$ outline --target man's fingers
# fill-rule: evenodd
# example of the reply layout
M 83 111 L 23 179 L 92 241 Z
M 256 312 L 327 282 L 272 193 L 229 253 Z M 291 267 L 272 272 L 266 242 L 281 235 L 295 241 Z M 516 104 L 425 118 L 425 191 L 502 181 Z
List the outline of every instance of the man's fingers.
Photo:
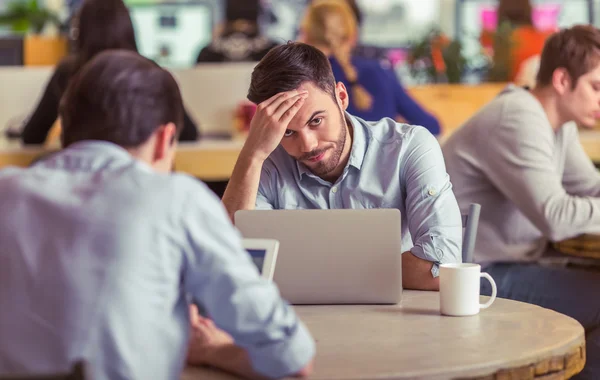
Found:
M 281 123 L 287 126 L 291 121 L 293 118 L 297 113 L 304 103 L 306 97 L 299 97 L 294 104 L 283 113 L 280 119 Z
M 192 332 L 193 336 L 201 342 L 204 342 L 210 339 L 212 329 L 209 327 L 201 323 L 199 323 L 192 326 Z
M 306 99 L 308 93 L 299 93 L 298 95 L 291 97 L 280 103 L 278 107 L 274 112 L 272 116 L 274 120 L 280 121 L 285 113 L 286 112 L 296 105 L 299 99 Z
M 257 110 L 258 111 L 262 110 L 268 114 L 266 115 L 272 115 L 279 106 L 282 103 L 288 100 L 297 96 L 302 93 L 306 93 L 306 90 L 299 91 L 297 90 L 293 90 L 287 92 L 279 93 L 259 104 Z
M 191 304 L 189 308 L 190 320 L 190 321 L 192 324 L 196 322 L 200 316 L 197 306 L 193 304 Z
M 208 328 L 215 328 L 215 324 L 214 323 L 211 319 L 207 318 L 202 318 L 200 321 L 200 323 Z

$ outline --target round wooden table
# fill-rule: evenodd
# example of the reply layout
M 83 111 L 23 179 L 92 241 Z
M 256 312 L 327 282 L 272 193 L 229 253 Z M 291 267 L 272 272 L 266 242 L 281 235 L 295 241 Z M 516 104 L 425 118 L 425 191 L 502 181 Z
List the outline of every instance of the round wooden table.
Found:
M 439 292 L 404 291 L 401 305 L 395 306 L 374 305 L 346 306 L 300 306 L 295 309 L 311 331 L 317 343 L 317 354 L 313 379 L 453 379 L 457 378 L 486 379 L 566 379 L 581 371 L 585 362 L 585 340 L 583 327 L 572 318 L 534 305 L 498 298 L 493 305 L 476 316 L 466 317 L 448 317 L 439 315 Z M 218 371 L 188 366 L 180 379 L 226 380 L 235 378 Z

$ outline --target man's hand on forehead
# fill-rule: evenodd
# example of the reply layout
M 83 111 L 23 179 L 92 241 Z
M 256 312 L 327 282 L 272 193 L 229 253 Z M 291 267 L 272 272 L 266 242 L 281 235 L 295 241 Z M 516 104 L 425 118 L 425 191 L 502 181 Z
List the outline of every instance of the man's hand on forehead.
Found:
M 308 94 L 307 90 L 299 88 L 295 90 L 279 93 L 259 104 L 250 126 L 248 137 L 244 146 L 244 150 L 259 159 L 265 160 L 280 143 L 289 124 L 303 104 Z

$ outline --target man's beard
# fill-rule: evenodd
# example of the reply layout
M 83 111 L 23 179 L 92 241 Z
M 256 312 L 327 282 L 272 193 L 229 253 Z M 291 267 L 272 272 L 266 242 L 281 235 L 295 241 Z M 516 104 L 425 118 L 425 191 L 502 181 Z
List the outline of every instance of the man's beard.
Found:
M 313 151 L 303 155 L 298 159 L 302 162 L 308 161 L 310 158 L 314 158 L 331 149 L 335 149 L 328 160 L 322 160 L 318 162 L 313 166 L 306 165 L 311 171 L 314 174 L 322 178 L 326 176 L 338 167 L 345 145 L 347 136 L 347 127 L 344 115 L 342 113 L 342 122 L 340 135 L 339 135 L 334 148 L 327 148 Z

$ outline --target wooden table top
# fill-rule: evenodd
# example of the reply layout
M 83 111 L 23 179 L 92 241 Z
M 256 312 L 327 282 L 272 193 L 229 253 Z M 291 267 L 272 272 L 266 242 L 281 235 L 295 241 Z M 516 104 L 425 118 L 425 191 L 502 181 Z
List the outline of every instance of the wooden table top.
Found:
M 183 172 L 206 181 L 223 181 L 228 180 L 238 157 L 240 151 L 243 146 L 243 140 L 203 140 L 193 143 L 179 143 L 175 159 L 175 171 Z M 42 154 L 59 149 L 59 146 L 43 147 L 24 147 L 15 142 L 9 142 L 0 139 L 0 168 L 7 166 L 26 166 Z
M 496 379 L 501 378 L 533 378 L 554 374 L 556 379 L 568 378 L 582 370 L 585 360 L 584 329 L 577 321 L 561 314 L 534 305 L 498 298 L 491 307 L 478 315 L 469 317 L 448 317 L 439 315 L 439 292 L 404 291 L 401 306 L 366 305 L 348 306 L 299 306 L 295 308 L 317 341 L 317 356 L 315 362 L 315 372 L 311 379 L 404 379 L 424 378 L 431 379 L 476 378 Z M 187 367 L 182 375 L 181 380 L 205 379 L 210 380 L 223 380 L 236 378 L 215 370 Z
M 186 173 L 206 181 L 224 181 L 229 179 L 243 144 L 243 140 L 203 140 L 193 143 L 181 143 L 178 148 L 175 161 L 175 167 L 177 171 Z M 37 157 L 50 149 L 57 149 L 57 147 L 52 148 L 34 147 L 23 147 L 16 143 L 0 139 L 0 167 L 11 165 L 26 166 Z M 582 131 L 579 136 L 585 150 L 594 162 L 600 163 L 600 131 Z M 439 139 L 442 144 L 445 136 Z

